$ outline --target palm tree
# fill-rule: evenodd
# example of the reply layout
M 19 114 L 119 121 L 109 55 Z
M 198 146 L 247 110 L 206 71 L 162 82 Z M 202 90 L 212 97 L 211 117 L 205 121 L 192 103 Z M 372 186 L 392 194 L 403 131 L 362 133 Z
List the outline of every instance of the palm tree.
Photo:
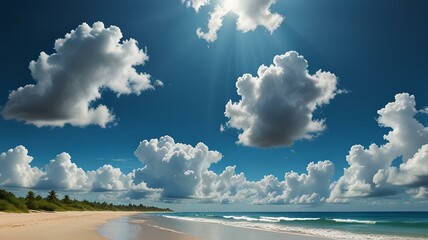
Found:
M 65 195 L 62 200 L 62 202 L 66 204 L 70 204 L 71 203 L 71 199 L 70 199 L 69 195 Z
M 57 193 L 53 190 L 51 190 L 48 195 L 47 197 L 47 201 L 52 203 L 56 203 L 58 200 Z
M 35 204 L 36 197 L 35 196 L 34 192 L 30 191 L 27 194 L 26 198 L 25 198 L 26 200 L 27 208 L 32 209 L 36 209 Z

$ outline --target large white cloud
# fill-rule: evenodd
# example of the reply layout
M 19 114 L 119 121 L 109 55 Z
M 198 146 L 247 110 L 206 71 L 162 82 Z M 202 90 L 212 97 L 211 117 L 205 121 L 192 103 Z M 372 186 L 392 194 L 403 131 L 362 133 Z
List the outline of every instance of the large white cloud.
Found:
M 218 162 L 222 156 L 219 152 L 210 150 L 205 144 L 199 143 L 195 146 L 177 143 L 170 136 L 164 136 L 159 139 L 143 140 L 134 154 L 144 163 L 146 167 L 134 171 L 134 184 L 146 183 L 149 188 L 162 189 L 161 198 L 165 199 L 194 198 L 204 202 L 217 202 L 228 203 L 246 201 L 257 204 L 315 203 L 325 200 L 329 193 L 328 189 L 334 170 L 333 164 L 329 161 L 310 163 L 307 168 L 308 174 L 299 174 L 292 172 L 286 173 L 283 181 L 279 181 L 276 177 L 269 175 L 259 181 L 248 181 L 244 173 L 235 173 L 236 166 L 228 166 L 221 174 L 217 174 L 209 169 L 212 164 Z
M 119 168 L 115 168 L 110 165 L 105 165 L 95 171 L 91 171 L 87 173 L 90 182 L 93 183 L 91 187 L 93 191 L 101 191 L 122 190 L 130 190 L 133 186 L 132 181 L 133 178 L 131 174 L 126 175 L 122 173 L 122 172 Z
M 80 168 L 74 163 L 71 162 L 71 156 L 65 152 L 58 155 L 46 165 L 45 169 L 45 173 L 36 187 L 40 188 L 53 189 L 77 190 L 88 189 L 88 178 L 84 170 Z
M 120 169 L 112 167 L 111 165 L 105 165 L 94 171 L 85 171 L 81 168 L 71 161 L 71 156 L 65 152 L 58 155 L 46 165 L 43 170 L 36 167 L 31 167 L 30 163 L 34 159 L 28 155 L 28 150 L 23 146 L 19 146 L 13 149 L 10 149 L 6 152 L 0 154 L 0 186 L 7 187 L 66 190 L 85 191 L 146 191 L 147 196 L 160 191 L 147 188 L 144 184 L 137 185 L 133 184 L 133 173 L 127 175 L 123 174 Z
M 200 181 L 202 173 L 208 170 L 211 164 L 219 161 L 223 155 L 216 151 L 210 151 L 206 145 L 202 143 L 198 143 L 195 147 L 185 144 L 175 143 L 174 139 L 168 136 L 164 136 L 159 139 L 152 139 L 149 141 L 145 140 L 140 143 L 135 153 L 139 160 L 146 165 L 144 168 L 136 170 L 134 183 L 139 184 L 142 180 L 151 188 L 159 188 L 163 189 L 162 196 L 165 198 L 184 198 L 193 196 L 194 190 L 196 186 Z
M 337 88 L 337 79 L 335 75 L 329 72 L 318 71 L 312 75 L 308 72 L 308 62 L 296 52 L 291 51 L 281 55 L 275 56 L 272 65 L 268 66 L 263 65 L 259 67 L 257 75 L 245 74 L 237 80 L 236 86 L 238 95 L 242 98 L 237 102 L 229 101 L 226 105 L 225 116 L 229 118 L 226 126 L 243 131 L 239 135 L 239 143 L 250 146 L 264 147 L 281 146 L 290 146 L 295 141 L 302 139 L 310 139 L 322 132 L 325 128 L 324 119 L 313 119 L 313 112 L 321 106 L 327 104 L 335 97 Z
M 222 0 L 217 3 L 212 3 L 211 5 L 214 5 L 213 9 L 209 14 L 210 16 L 208 22 L 208 31 L 205 32 L 199 27 L 196 32 L 198 37 L 210 42 L 214 42 L 217 38 L 217 33 L 223 24 L 223 20 L 226 15 L 231 14 L 237 17 L 236 26 L 239 31 L 246 32 L 255 30 L 259 26 L 266 28 L 271 33 L 279 27 L 284 18 L 279 13 L 272 13 L 271 8 L 277 0 Z M 182 2 L 188 6 L 193 8 L 197 13 L 200 8 L 206 5 L 210 5 L 210 1 L 208 0 L 183 0 Z
M 28 156 L 28 151 L 22 145 L 0 155 L 0 186 L 77 191 L 82 192 L 121 191 L 120 196 L 133 199 L 139 199 L 144 198 L 153 200 L 172 201 L 189 198 L 197 199 L 202 202 L 218 202 L 222 203 L 247 202 L 255 204 L 267 204 L 312 203 L 323 202 L 328 195 L 328 188 L 334 169 L 333 164 L 329 161 L 321 161 L 317 163 L 310 163 L 307 168 L 308 173 L 300 174 L 293 172 L 286 173 L 284 179 L 280 180 L 273 175 L 269 175 L 258 181 L 248 181 L 244 173 L 235 173 L 236 166 L 228 166 L 222 173 L 218 174 L 209 169 L 212 164 L 217 162 L 223 157 L 219 152 L 210 150 L 205 144 L 199 143 L 195 146 L 175 142 L 173 138 L 166 136 L 157 139 L 143 140 L 134 153 L 145 166 L 125 175 L 121 170 L 110 165 L 105 165 L 94 171 L 85 171 L 72 162 L 70 154 L 64 152 L 58 155 L 45 166 L 44 171 L 30 166 L 32 157 Z
M 71 156 L 67 153 L 62 153 L 58 155 L 45 166 L 45 171 L 37 184 L 34 188 L 67 190 L 88 191 L 126 191 L 134 188 L 139 189 L 139 187 L 134 186 L 132 183 L 132 174 L 124 175 L 121 170 L 110 165 L 104 165 L 96 170 L 87 172 L 80 168 L 74 163 L 71 160 Z
M 354 197 L 363 197 L 378 196 L 392 194 L 404 190 L 403 186 L 412 187 L 420 187 L 427 186 L 428 182 L 428 137 L 428 129 L 415 119 L 415 115 L 418 113 L 424 114 L 424 111 L 416 111 L 416 107 L 415 96 L 404 93 L 395 95 L 395 101 L 388 103 L 385 107 L 378 111 L 379 116 L 378 121 L 380 126 L 387 127 L 393 129 L 383 138 L 388 142 L 380 146 L 372 143 L 367 150 L 362 145 L 353 145 L 346 159 L 350 166 L 344 170 L 344 174 L 332 187 L 331 195 L 328 200 L 331 202 L 345 202 Z M 401 157 L 402 163 L 398 168 L 391 165 L 394 160 L 398 161 Z M 424 191 L 422 187 L 418 192 L 410 191 L 422 197 Z
M 23 146 L 18 146 L 13 149 L 9 149 L 9 150 L 0 154 L 0 186 L 13 187 L 33 187 L 38 181 L 42 174 L 41 170 L 35 167 L 31 167 L 30 164 L 33 159 L 34 158 L 28 155 L 28 150 Z
M 148 59 L 147 52 L 139 48 L 136 40 L 132 39 L 121 41 L 122 35 L 121 30 L 115 26 L 105 28 L 103 22 L 95 22 L 92 27 L 85 23 L 80 25 L 62 38 L 56 40 L 54 47 L 55 53 L 49 55 L 42 51 L 37 61 L 32 61 L 29 67 L 36 84 L 30 84 L 11 92 L 2 113 L 6 119 L 15 119 L 39 126 L 62 126 L 69 124 L 76 126 L 83 126 L 94 124 L 103 127 L 115 120 L 115 115 L 103 104 L 96 105 L 95 101 L 101 98 L 102 90 L 109 89 L 118 95 L 127 94 L 139 94 L 146 89 L 153 89 L 149 74 L 137 72 L 135 67 L 144 64 Z
M 219 176 L 212 171 L 208 171 L 203 174 L 202 182 L 196 190 L 196 195 L 199 199 L 216 202 L 229 203 L 245 201 L 249 201 L 254 204 L 308 204 L 324 202 L 329 193 L 329 187 L 332 176 L 334 172 L 334 166 L 332 162 L 327 160 L 316 163 L 310 163 L 307 168 L 308 173 L 298 174 L 294 172 L 287 172 L 283 181 L 272 175 L 268 175 L 258 181 L 248 181 L 243 173 L 235 174 L 236 167 L 227 167 Z

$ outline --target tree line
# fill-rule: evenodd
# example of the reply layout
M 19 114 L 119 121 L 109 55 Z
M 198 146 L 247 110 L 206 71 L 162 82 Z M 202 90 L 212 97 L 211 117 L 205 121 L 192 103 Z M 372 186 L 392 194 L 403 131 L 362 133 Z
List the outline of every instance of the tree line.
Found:
M 80 201 L 75 199 L 71 199 L 69 195 L 64 195 L 63 199 L 59 199 L 57 193 L 53 190 L 49 191 L 48 195 L 44 197 L 37 195 L 32 191 L 29 191 L 25 197 L 16 197 L 14 194 L 3 189 L 0 189 L 0 211 L 9 212 L 27 213 L 31 210 L 46 211 L 173 211 L 168 208 L 160 208 L 152 206 L 145 206 L 141 204 L 137 205 L 131 204 L 115 204 L 103 202 L 90 201 L 84 200 Z

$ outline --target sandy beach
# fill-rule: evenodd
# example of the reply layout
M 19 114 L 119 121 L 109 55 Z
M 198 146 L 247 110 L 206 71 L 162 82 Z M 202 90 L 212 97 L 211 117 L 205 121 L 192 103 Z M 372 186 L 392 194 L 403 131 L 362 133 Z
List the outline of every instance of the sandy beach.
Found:
M 56 212 L 52 213 L 44 212 L 20 213 L 0 213 L 0 239 L 16 240 L 39 239 L 49 240 L 68 239 L 72 240 L 76 239 L 85 240 L 89 240 L 104 239 L 96 230 L 98 226 L 107 222 L 113 219 L 133 215 L 137 212 L 98 212 L 86 211 L 84 212 Z

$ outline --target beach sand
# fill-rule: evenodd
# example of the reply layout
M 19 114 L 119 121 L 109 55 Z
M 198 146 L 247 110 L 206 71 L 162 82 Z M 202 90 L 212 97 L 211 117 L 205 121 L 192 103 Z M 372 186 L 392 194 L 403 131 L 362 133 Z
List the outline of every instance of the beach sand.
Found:
M 0 239 L 15 240 L 40 239 L 47 240 L 95 240 L 99 239 L 142 240 L 206 240 L 229 239 L 243 239 L 256 240 L 260 239 L 279 240 L 291 239 L 296 240 L 315 240 L 323 238 L 292 234 L 261 231 L 250 229 L 232 227 L 219 224 L 207 223 L 201 223 L 162 218 L 150 215 L 133 212 L 96 212 L 87 211 L 83 212 L 57 212 L 53 213 L 43 212 L 33 212 L 28 214 L 20 213 L 0 213 Z
M 113 219 L 119 218 L 136 214 L 136 212 L 105 212 L 86 211 L 82 212 L 56 212 L 52 213 L 44 212 L 20 213 L 0 213 L 0 239 L 17 240 L 39 239 L 48 240 L 56 240 L 60 239 L 65 240 L 73 240 L 77 239 L 82 240 L 91 240 L 104 239 L 97 231 L 97 226 L 105 223 Z

